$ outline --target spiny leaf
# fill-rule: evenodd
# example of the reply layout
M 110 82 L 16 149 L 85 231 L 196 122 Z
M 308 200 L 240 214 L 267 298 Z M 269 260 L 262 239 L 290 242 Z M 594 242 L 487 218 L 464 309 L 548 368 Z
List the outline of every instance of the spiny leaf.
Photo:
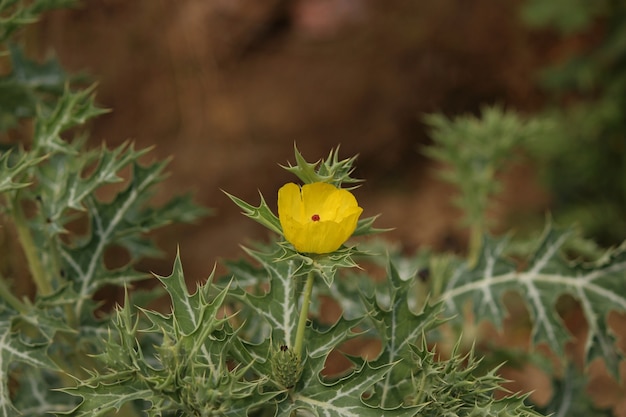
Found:
M 87 89 L 73 92 L 67 86 L 64 94 L 58 101 L 55 108 L 51 111 L 44 109 L 39 109 L 39 113 L 35 124 L 35 130 L 33 140 L 35 150 L 40 153 L 60 152 L 63 153 L 75 153 L 76 151 L 69 146 L 68 143 L 61 138 L 61 133 L 75 126 L 83 124 L 89 119 L 106 112 L 106 111 L 95 106 L 93 94 L 95 85 Z
M 162 282 L 172 301 L 172 316 L 182 336 L 188 336 L 197 331 L 200 326 L 206 325 L 206 321 L 216 320 L 217 311 L 221 306 L 228 289 L 228 287 L 224 289 L 217 295 L 215 299 L 211 300 L 209 295 L 213 274 L 208 279 L 204 285 L 198 286 L 196 291 L 193 295 L 189 293 L 185 281 L 179 252 L 177 254 L 172 272 L 168 277 L 155 276 Z
M 597 262 L 589 264 L 570 262 L 564 259 L 561 250 L 572 233 L 572 229 L 561 230 L 549 227 L 544 234 L 539 246 L 525 270 L 518 272 L 513 264 L 501 256 L 508 240 L 485 239 L 478 263 L 471 271 L 466 264 L 460 264 L 449 280 L 442 298 L 450 312 L 459 312 L 466 301 L 472 300 L 476 320 L 487 319 L 500 325 L 505 314 L 500 298 L 505 291 L 516 290 L 522 294 L 534 320 L 532 334 L 533 343 L 546 342 L 556 353 L 562 353 L 565 342 L 569 335 L 555 309 L 556 300 L 563 294 L 569 294 L 579 300 L 589 327 L 589 332 L 586 344 L 586 361 L 601 357 L 606 361 L 608 369 L 617 370 L 620 355 L 615 346 L 614 339 L 606 324 L 606 317 L 610 311 L 626 311 L 626 246 L 610 251 L 606 257 Z
M 411 369 L 410 383 L 404 385 L 403 392 L 405 401 L 418 407 L 420 417 L 459 416 L 537 417 L 541 415 L 524 404 L 525 395 L 509 395 L 498 400 L 494 399 L 494 392 L 501 389 L 504 379 L 497 375 L 497 367 L 485 373 L 478 370 L 481 360 L 475 357 L 473 349 L 465 355 L 459 354 L 460 341 L 454 346 L 449 359 L 441 359 L 434 350 L 430 350 L 425 339 L 420 345 L 411 346 L 411 356 L 404 362 L 404 366 Z
M 31 177 L 21 175 L 31 167 L 35 166 L 42 162 L 47 157 L 34 157 L 30 154 L 25 153 L 20 156 L 14 155 L 11 151 L 7 151 L 0 154 L 0 193 L 8 191 L 20 189 L 29 186 L 31 182 Z
M 41 203 L 42 211 L 48 223 L 57 223 L 56 230 L 63 230 L 67 221 L 61 217 L 70 209 L 85 211 L 85 200 L 92 195 L 94 191 L 104 185 L 123 181 L 119 174 L 122 169 L 131 164 L 150 149 L 136 151 L 133 146 L 126 143 L 112 150 L 108 150 L 104 146 L 99 150 L 85 152 L 80 155 L 74 154 L 56 154 L 51 156 L 47 164 L 39 169 L 37 177 L 39 186 L 37 190 Z M 78 141 L 70 145 L 77 153 L 84 145 L 83 141 Z
M 589 416 L 600 417 L 610 417 L 614 415 L 608 407 L 602 410 L 598 406 L 594 404 L 587 392 L 589 379 L 589 375 L 583 375 L 572 363 L 568 364 L 564 374 L 560 379 L 553 380 L 553 394 L 548 404 L 540 408 L 545 415 L 576 417 L 585 417 Z
M 464 115 L 449 119 L 441 114 L 433 114 L 425 116 L 425 121 L 430 127 L 434 145 L 424 149 L 427 155 L 447 165 L 447 169 L 441 170 L 441 177 L 460 188 L 460 196 L 454 200 L 465 212 L 465 222 L 473 226 L 485 224 L 485 211 L 489 202 L 489 198 L 501 188 L 496 174 L 514 154 L 515 147 L 541 132 L 544 128 L 543 123 L 536 120 L 524 120 L 515 113 L 497 106 L 482 108 L 480 117 Z
M 367 405 L 362 398 L 371 395 L 374 385 L 386 376 L 393 364 L 375 368 L 365 364 L 344 377 L 334 381 L 322 381 L 319 373 L 323 367 L 324 357 L 319 358 L 308 358 L 300 381 L 288 399 L 278 404 L 278 417 L 286 417 L 295 413 L 306 411 L 316 416 L 337 417 L 413 417 L 417 410 L 411 407 L 390 409 Z
M 411 344 L 419 344 L 424 338 L 427 331 L 441 323 L 440 315 L 442 307 L 439 303 L 430 305 L 427 301 L 421 308 L 421 312 L 415 313 L 410 307 L 412 290 L 415 280 L 411 279 L 406 280 L 401 278 L 394 264 L 390 262 L 388 268 L 388 280 L 387 293 L 378 292 L 375 296 L 366 298 L 366 304 L 370 311 L 370 315 L 379 334 L 382 339 L 383 347 L 378 358 L 372 362 L 373 367 L 408 359 L 411 354 Z M 403 391 L 410 380 L 411 368 L 401 364 L 392 369 L 377 385 L 376 391 L 370 400 L 385 407 L 397 407 L 405 401 Z
M 43 337 L 47 343 L 51 343 L 57 332 L 71 333 L 76 331 L 68 325 L 61 309 L 43 305 L 38 302 L 34 305 L 28 304 L 26 310 L 15 316 L 12 322 L 14 328 L 19 329 L 22 336 L 28 335 L 33 340 Z
M 254 295 L 243 291 L 237 294 L 238 298 L 247 304 L 258 316 L 262 317 L 266 325 L 265 334 L 271 329 L 272 340 L 276 343 L 285 344 L 292 347 L 294 343 L 299 311 L 297 294 L 298 282 L 296 273 L 299 267 L 298 262 L 292 261 L 273 262 L 277 254 L 271 254 L 247 250 L 248 254 L 260 262 L 265 270 L 270 287 L 266 293 L 261 295 Z
M 486 318 L 500 328 L 506 312 L 501 303 L 501 298 L 506 291 L 508 291 L 516 273 L 516 265 L 511 261 L 503 257 L 508 242 L 507 238 L 498 240 L 485 236 L 483 242 L 482 251 L 475 267 L 470 270 L 468 264 L 464 263 L 457 266 L 451 276 L 443 293 L 443 297 L 446 301 L 448 310 L 453 314 L 462 313 L 462 306 L 466 299 L 471 299 L 474 312 L 477 318 Z
M 61 381 L 58 375 L 41 368 L 24 367 L 19 369 L 18 378 L 19 389 L 15 393 L 14 403 L 19 412 L 19 416 L 34 417 L 48 416 L 59 412 L 68 411 L 77 406 L 77 401 L 72 397 L 65 393 L 52 389 L 61 386 Z
M 76 417 L 87 417 L 108 416 L 113 411 L 119 411 L 122 406 L 129 402 L 139 400 L 151 400 L 153 395 L 152 391 L 148 389 L 142 380 L 128 378 L 122 381 L 117 381 L 108 385 L 101 384 L 93 385 L 80 385 L 76 387 L 64 389 L 63 391 L 76 396 L 80 396 L 84 399 L 77 407 L 68 412 L 59 412 L 58 415 L 66 415 Z
M 4 42 L 7 39 L 18 29 L 23 26 L 35 22 L 44 11 L 58 8 L 67 7 L 76 3 L 76 0 L 36 0 L 31 2 L 24 2 L 20 1 L 18 5 L 15 5 L 16 1 L 6 1 L 0 2 L 0 11 L 2 15 L 2 19 L 0 22 L 0 41 Z
M 59 64 L 54 58 L 42 63 L 35 62 L 26 58 L 21 47 L 9 43 L 8 48 L 12 69 L 9 74 L 0 77 L 0 131 L 6 130 L 16 125 L 20 119 L 33 117 L 36 113 L 38 108 L 54 106 L 54 98 L 63 94 L 64 84 L 69 80 Z M 3 16 L 0 20 L 0 37 L 5 20 Z M 3 51 L 0 51 L 1 56 Z
M 76 284 L 79 301 L 74 305 L 77 318 L 81 316 L 84 303 L 97 289 L 101 287 L 110 275 L 104 264 L 102 257 L 106 248 L 131 234 L 144 231 L 136 216 L 143 206 L 147 197 L 146 192 L 155 184 L 160 181 L 163 164 L 158 163 L 144 168 L 135 161 L 133 165 L 133 174 L 130 184 L 109 203 L 100 202 L 91 196 L 85 200 L 87 211 L 90 217 L 91 225 L 90 236 L 86 242 L 72 247 L 60 247 L 60 253 L 65 263 L 64 269 L 70 280 Z M 125 278 L 129 281 L 145 278 L 146 274 L 133 272 L 130 268 L 125 268 Z
M 17 412 L 12 403 L 9 394 L 9 388 L 7 384 L 9 380 L 10 367 L 17 362 L 22 363 L 35 368 L 55 370 L 59 368 L 47 355 L 48 344 L 33 345 L 24 343 L 18 334 L 14 333 L 10 323 L 7 317 L 3 317 L 0 324 L 0 416 L 9 416 L 16 415 Z
M 115 331 L 106 338 L 104 352 L 96 356 L 105 366 L 106 374 L 95 372 L 89 380 L 81 382 L 78 388 L 64 390 L 70 394 L 83 397 L 84 401 L 75 412 L 86 412 L 88 406 L 100 406 L 104 412 L 118 409 L 125 403 L 139 399 L 133 395 L 124 396 L 118 401 L 113 401 L 109 388 L 129 387 L 132 394 L 139 392 L 147 403 L 148 415 L 167 415 L 171 412 L 181 412 L 186 415 L 211 415 L 246 416 L 249 409 L 268 402 L 280 392 L 261 388 L 265 378 L 250 381 L 246 378 L 252 366 L 251 362 L 243 366 L 232 367 L 229 353 L 236 340 L 236 334 L 229 331 L 226 318 L 221 318 L 218 310 L 222 305 L 228 288 L 221 290 L 213 297 L 208 297 L 214 290 L 211 277 L 191 295 L 187 289 L 180 259 L 177 255 L 171 275 L 167 277 L 157 277 L 164 285 L 172 300 L 173 308 L 171 314 L 163 314 L 147 309 L 141 310 L 151 323 L 150 328 L 140 329 L 140 320 L 133 315 L 133 307 L 127 294 L 124 305 L 115 315 Z
M 317 326 L 308 327 L 305 336 L 306 343 L 305 348 L 308 356 L 316 358 L 319 357 L 327 357 L 330 352 L 342 344 L 342 343 L 363 333 L 364 332 L 355 332 L 354 329 L 362 322 L 363 318 L 349 320 L 341 316 L 333 325 L 326 329 L 322 329 Z

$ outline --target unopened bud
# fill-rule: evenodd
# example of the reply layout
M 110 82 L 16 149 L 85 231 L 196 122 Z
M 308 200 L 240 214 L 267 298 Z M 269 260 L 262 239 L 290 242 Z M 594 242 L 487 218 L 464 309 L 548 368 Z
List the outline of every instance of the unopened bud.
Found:
M 271 361 L 272 372 L 275 380 L 287 389 L 293 388 L 300 378 L 302 371 L 302 367 L 301 360 L 298 354 L 292 350 L 286 345 L 282 345 L 273 353 Z

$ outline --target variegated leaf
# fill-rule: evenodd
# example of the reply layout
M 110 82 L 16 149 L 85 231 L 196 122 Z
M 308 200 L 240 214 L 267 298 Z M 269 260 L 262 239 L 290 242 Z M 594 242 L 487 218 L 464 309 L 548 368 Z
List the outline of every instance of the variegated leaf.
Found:
M 506 313 L 500 297 L 507 291 L 519 291 L 526 302 L 533 320 L 532 343 L 547 343 L 551 349 L 560 354 L 570 336 L 555 308 L 556 301 L 564 294 L 569 294 L 579 301 L 589 327 L 588 337 L 586 343 L 586 360 L 590 361 L 599 357 L 605 360 L 609 369 L 617 370 L 620 355 L 615 346 L 614 339 L 606 323 L 607 316 L 610 311 L 626 311 L 626 246 L 611 251 L 602 259 L 592 264 L 565 260 L 562 251 L 566 242 L 574 233 L 572 229 L 561 230 L 550 227 L 546 230 L 536 251 L 523 270 L 518 270 L 516 265 L 502 256 L 508 240 L 485 238 L 479 260 L 474 268 L 468 268 L 467 264 L 459 264 L 449 279 L 442 298 L 450 313 L 458 313 L 468 301 L 472 302 L 473 310 L 477 320 L 486 319 L 500 325 Z

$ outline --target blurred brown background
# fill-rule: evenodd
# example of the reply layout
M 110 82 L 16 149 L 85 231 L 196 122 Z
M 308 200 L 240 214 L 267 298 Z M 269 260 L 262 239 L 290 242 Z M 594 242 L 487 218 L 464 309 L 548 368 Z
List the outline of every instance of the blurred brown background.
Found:
M 402 241 L 410 249 L 423 245 L 456 250 L 463 247 L 464 235 L 455 224 L 456 212 L 449 204 L 452 189 L 433 179 L 429 163 L 421 154 L 420 147 L 429 142 L 421 118 L 424 113 L 442 111 L 450 115 L 477 111 L 481 105 L 497 103 L 523 111 L 532 110 L 542 101 L 535 84 L 536 70 L 563 49 L 563 42 L 548 33 L 531 33 L 519 22 L 518 1 L 482 0 L 380 1 L 366 0 L 138 0 L 92 0 L 75 9 L 50 13 L 37 28 L 42 52 L 53 50 L 68 71 L 83 71 L 99 81 L 98 102 L 114 111 L 97 119 L 92 127 L 92 141 L 115 145 L 131 138 L 140 147 L 156 145 L 153 155 L 159 159 L 172 156 L 171 177 L 163 187 L 164 196 L 191 190 L 200 204 L 216 209 L 215 215 L 194 226 L 172 226 L 158 236 L 167 259 L 147 262 L 146 268 L 166 274 L 178 244 L 189 276 L 199 280 L 207 276 L 217 258 L 240 256 L 239 243 L 268 236 L 264 229 L 242 216 L 220 188 L 256 204 L 259 189 L 272 205 L 277 188 L 294 178 L 277 166 L 293 160 L 294 142 L 308 160 L 316 160 L 340 144 L 342 158 L 359 153 L 357 176 L 368 180 L 356 194 L 367 215 L 381 214 L 380 227 L 397 227 L 388 237 Z M 502 196 L 506 207 L 540 209 L 544 198 L 528 178 L 529 167 L 515 168 L 513 194 Z

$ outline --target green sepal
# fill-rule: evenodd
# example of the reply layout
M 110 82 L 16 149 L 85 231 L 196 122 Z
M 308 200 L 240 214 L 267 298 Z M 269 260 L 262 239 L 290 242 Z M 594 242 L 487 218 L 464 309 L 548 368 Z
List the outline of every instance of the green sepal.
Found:
M 344 183 L 353 184 L 362 182 L 363 180 L 352 178 L 351 175 L 355 169 L 353 166 L 357 156 L 342 160 L 339 160 L 338 154 L 339 148 L 331 150 L 327 158 L 318 161 L 314 163 L 307 162 L 294 144 L 294 152 L 296 161 L 295 165 L 288 164 L 287 166 L 281 166 L 298 177 L 304 184 L 319 182 L 330 183 L 339 188 Z
M 336 251 L 326 254 L 310 254 L 297 252 L 290 243 L 283 241 L 278 243 L 283 252 L 280 256 L 275 259 L 276 262 L 281 262 L 287 260 L 295 260 L 298 265 L 298 269 L 293 273 L 296 275 L 307 275 L 310 271 L 314 271 L 321 276 L 328 287 L 332 285 L 337 272 L 341 268 L 349 268 L 358 267 L 358 264 L 353 260 L 353 256 L 364 254 L 358 251 L 355 247 L 342 246 Z
M 359 219 L 357 223 L 357 226 L 352 236 L 360 236 L 377 234 L 387 232 L 393 230 L 392 228 L 374 228 L 373 224 L 381 215 L 375 215 L 367 218 Z
M 273 213 L 267 204 L 262 194 L 259 191 L 260 198 L 261 200 L 259 206 L 255 207 L 236 197 L 222 190 L 233 202 L 243 210 L 243 214 L 282 236 L 283 234 L 280 222 L 277 216 L 273 214 Z

